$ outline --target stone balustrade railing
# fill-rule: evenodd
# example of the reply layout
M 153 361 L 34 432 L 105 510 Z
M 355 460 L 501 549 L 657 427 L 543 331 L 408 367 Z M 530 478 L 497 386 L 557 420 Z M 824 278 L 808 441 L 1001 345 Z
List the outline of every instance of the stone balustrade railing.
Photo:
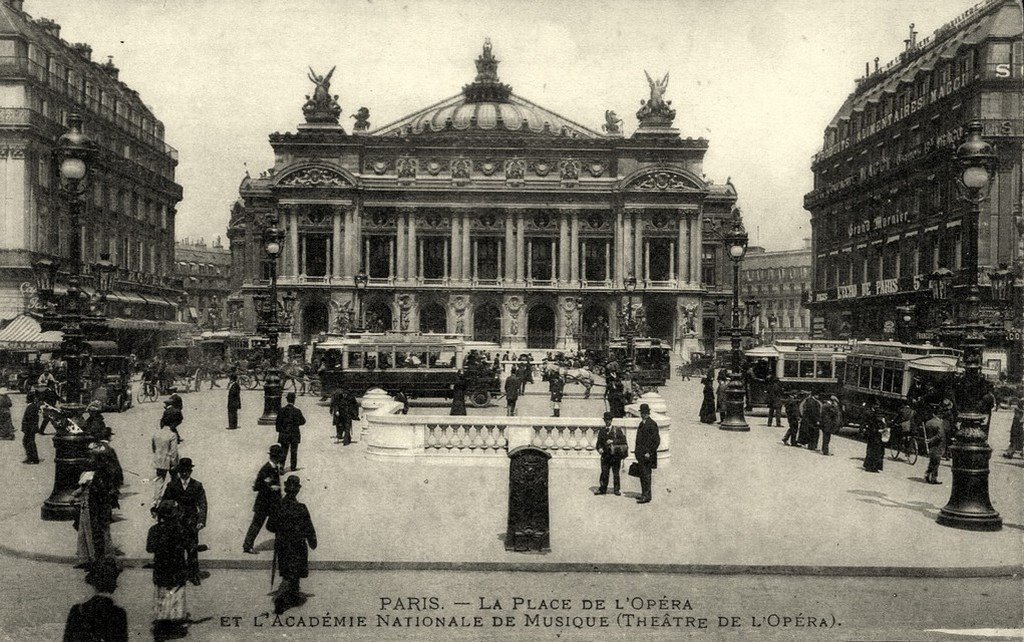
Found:
M 361 440 L 365 442 L 367 456 L 381 460 L 406 460 L 450 464 L 483 464 L 506 465 L 508 451 L 522 445 L 531 445 L 549 452 L 555 465 L 595 466 L 598 455 L 595 448 L 597 433 L 604 423 L 600 417 L 485 417 L 434 415 L 400 415 L 402 405 L 388 400 L 386 393 L 370 391 L 364 399 L 361 420 Z M 651 415 L 660 427 L 659 467 L 668 464 L 671 452 L 671 421 L 668 416 L 656 412 Z M 613 423 L 623 427 L 632 454 L 639 418 L 635 416 L 617 420 Z M 638 416 L 638 405 L 628 409 Z

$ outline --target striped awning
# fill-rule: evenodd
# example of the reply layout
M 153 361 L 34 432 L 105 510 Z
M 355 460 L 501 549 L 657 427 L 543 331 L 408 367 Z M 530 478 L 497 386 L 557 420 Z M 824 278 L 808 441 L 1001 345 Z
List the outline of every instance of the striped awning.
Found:
M 59 331 L 43 332 L 38 321 L 30 316 L 26 315 L 19 315 L 0 331 L 0 348 L 14 349 L 19 348 L 52 349 L 59 347 L 63 334 Z

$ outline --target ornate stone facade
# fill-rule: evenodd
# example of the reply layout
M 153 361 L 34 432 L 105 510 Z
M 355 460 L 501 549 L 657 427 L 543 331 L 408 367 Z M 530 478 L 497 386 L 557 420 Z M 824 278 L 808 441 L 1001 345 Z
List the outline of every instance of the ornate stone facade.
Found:
M 234 265 L 243 292 L 250 294 L 265 286 L 261 233 L 266 212 L 278 211 L 286 234 L 280 266 L 280 287 L 297 292 L 295 340 L 306 340 L 320 333 L 360 325 L 372 329 L 457 333 L 516 349 L 600 348 L 609 335 L 616 336 L 628 278 L 638 279 L 633 302 L 646 308 L 651 332 L 685 353 L 697 349 L 701 323 L 678 325 L 679 309 L 699 309 L 708 284 L 702 283 L 708 252 L 720 256 L 720 240 L 703 237 L 704 221 L 730 217 L 737 197 L 732 185 L 716 186 L 703 178 L 702 163 L 709 141 L 682 137 L 663 122 L 625 138 L 613 113 L 606 113 L 605 135 L 523 99 L 498 80 L 496 60 L 488 43 L 477 61 L 477 78 L 455 96 L 372 131 L 349 135 L 339 127 L 299 127 L 297 133 L 273 133 L 270 138 L 278 162 L 260 177 L 243 179 L 229 229 Z M 667 119 L 667 102 L 661 100 L 666 80 L 658 84 L 656 113 Z M 367 287 L 358 291 L 354 277 L 362 270 L 368 277 Z

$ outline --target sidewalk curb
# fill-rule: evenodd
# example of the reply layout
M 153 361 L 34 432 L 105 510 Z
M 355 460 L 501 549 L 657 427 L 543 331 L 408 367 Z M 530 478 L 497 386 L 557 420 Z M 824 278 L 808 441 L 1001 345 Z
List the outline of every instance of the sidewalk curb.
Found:
M 899 567 L 784 565 L 582 563 L 578 562 L 450 562 L 309 560 L 310 571 L 426 571 L 461 572 L 585 573 L 627 573 L 695 575 L 768 575 L 836 577 L 897 577 L 920 578 L 1016 578 L 1024 576 L 1024 565 L 981 567 Z M 270 559 L 200 559 L 203 569 L 269 570 Z M 0 545 L 0 554 L 28 560 L 72 565 L 77 562 L 76 557 L 23 551 Z M 122 567 L 140 568 L 151 562 L 150 558 L 123 557 L 117 558 Z

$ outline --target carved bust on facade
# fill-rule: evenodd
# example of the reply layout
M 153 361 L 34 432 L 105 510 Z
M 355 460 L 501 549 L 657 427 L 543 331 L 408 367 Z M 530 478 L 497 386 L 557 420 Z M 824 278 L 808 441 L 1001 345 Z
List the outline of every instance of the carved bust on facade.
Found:
M 356 113 L 349 117 L 356 120 L 352 130 L 357 133 L 360 133 L 368 131 L 370 127 L 369 116 L 370 118 L 370 110 L 366 107 L 360 107 Z

